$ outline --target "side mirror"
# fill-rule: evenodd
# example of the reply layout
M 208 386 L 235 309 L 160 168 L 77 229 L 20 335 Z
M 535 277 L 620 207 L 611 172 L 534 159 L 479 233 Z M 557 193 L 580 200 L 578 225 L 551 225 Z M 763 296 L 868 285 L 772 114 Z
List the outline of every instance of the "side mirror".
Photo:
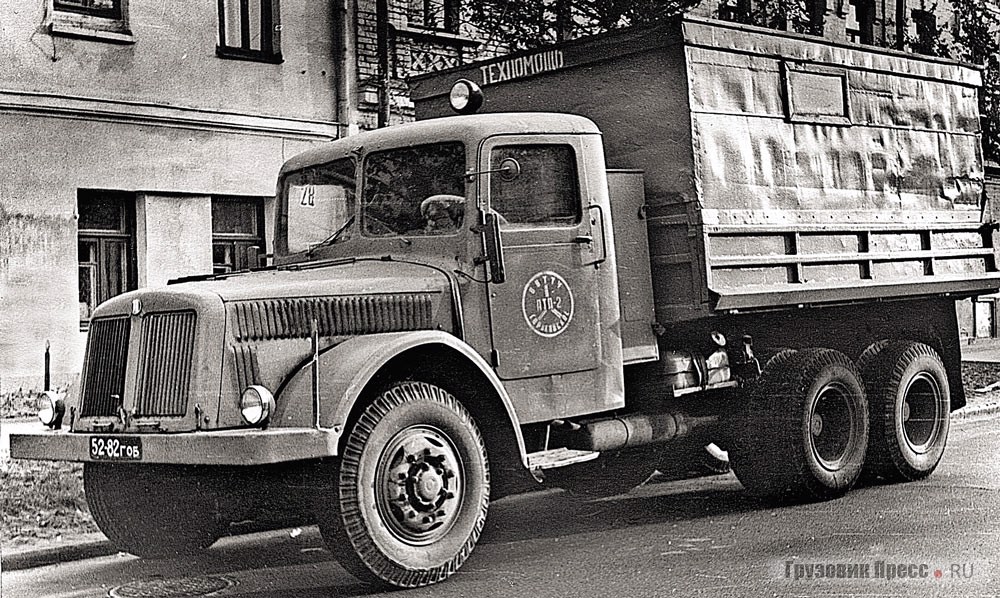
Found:
M 494 212 L 484 212 L 484 223 L 478 230 L 483 233 L 484 239 L 485 260 L 488 264 L 489 270 L 490 281 L 497 284 L 505 282 L 505 274 L 503 252 L 499 226 L 500 221 L 498 215 Z

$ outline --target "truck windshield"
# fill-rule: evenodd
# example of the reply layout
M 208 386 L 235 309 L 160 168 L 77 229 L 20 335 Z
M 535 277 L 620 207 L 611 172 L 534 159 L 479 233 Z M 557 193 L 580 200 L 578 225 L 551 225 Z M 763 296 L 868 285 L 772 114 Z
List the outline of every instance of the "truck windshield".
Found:
M 282 185 L 282 202 L 286 211 L 284 227 L 287 240 L 286 250 L 289 254 L 304 251 L 320 245 L 341 242 L 350 238 L 354 216 L 356 187 L 355 176 L 355 160 L 347 158 L 307 168 L 287 175 Z
M 364 187 L 362 197 L 362 226 L 365 235 L 373 237 L 439 235 L 454 234 L 459 231 L 464 220 L 465 194 L 464 172 L 465 166 L 465 150 L 462 142 L 443 142 L 375 152 L 366 157 L 364 167 Z

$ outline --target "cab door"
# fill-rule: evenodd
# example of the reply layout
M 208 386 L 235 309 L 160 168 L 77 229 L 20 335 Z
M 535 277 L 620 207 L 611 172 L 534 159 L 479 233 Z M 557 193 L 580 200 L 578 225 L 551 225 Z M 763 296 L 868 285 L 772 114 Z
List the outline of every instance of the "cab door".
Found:
M 597 275 L 602 250 L 602 235 L 594 233 L 599 221 L 584 200 L 589 196 L 581 162 L 582 149 L 578 136 L 500 136 L 488 138 L 481 146 L 480 168 L 487 173 L 481 179 L 480 208 L 497 214 L 506 277 L 503 283 L 490 283 L 489 312 L 497 376 L 510 380 L 579 373 L 579 384 L 571 384 L 580 403 L 593 402 L 595 392 L 593 372 L 598 366 L 600 355 L 600 333 L 598 308 Z M 562 384 L 575 378 L 559 377 Z

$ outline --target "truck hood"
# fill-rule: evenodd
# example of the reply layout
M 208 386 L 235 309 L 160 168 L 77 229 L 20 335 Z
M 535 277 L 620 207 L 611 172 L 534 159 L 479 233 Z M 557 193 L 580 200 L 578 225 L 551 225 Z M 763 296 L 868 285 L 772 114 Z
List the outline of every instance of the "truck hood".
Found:
M 376 260 L 359 260 L 348 263 L 330 264 L 304 264 L 300 269 L 293 266 L 280 269 L 244 273 L 211 280 L 180 283 L 167 288 L 180 291 L 207 292 L 218 295 L 225 302 L 252 300 L 257 299 L 298 298 L 344 295 L 371 295 L 391 293 L 408 293 L 441 292 L 448 288 L 448 281 L 445 275 L 431 267 L 417 264 Z

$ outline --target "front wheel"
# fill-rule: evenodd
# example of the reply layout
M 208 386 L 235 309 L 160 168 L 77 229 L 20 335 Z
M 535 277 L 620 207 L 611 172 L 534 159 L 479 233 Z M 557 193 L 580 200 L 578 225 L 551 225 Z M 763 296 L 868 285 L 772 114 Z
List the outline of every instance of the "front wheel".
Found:
M 427 383 L 406 381 L 394 385 L 376 397 L 349 432 L 340 462 L 333 467 L 333 487 L 321 495 L 316 514 L 325 543 L 344 568 L 363 581 L 402 588 L 420 587 L 441 581 L 457 571 L 471 553 L 483 529 L 489 506 L 489 468 L 484 441 L 471 416 L 451 393 Z
M 776 500 L 798 499 L 823 500 L 843 495 L 855 484 L 862 470 L 868 438 L 868 406 L 860 379 L 851 360 L 838 351 L 827 349 L 807 349 L 786 353 L 766 367 L 742 413 L 743 431 L 736 433 L 731 454 L 733 470 L 747 490 L 760 497 Z
M 866 475 L 871 478 L 879 477 L 891 482 L 917 480 L 929 476 L 937 466 L 945 450 L 950 424 L 950 393 L 947 372 L 938 354 L 929 345 L 907 341 L 894 341 L 880 347 L 870 355 L 862 357 L 859 363 L 871 406 L 871 430 L 867 460 L 865 465 Z

